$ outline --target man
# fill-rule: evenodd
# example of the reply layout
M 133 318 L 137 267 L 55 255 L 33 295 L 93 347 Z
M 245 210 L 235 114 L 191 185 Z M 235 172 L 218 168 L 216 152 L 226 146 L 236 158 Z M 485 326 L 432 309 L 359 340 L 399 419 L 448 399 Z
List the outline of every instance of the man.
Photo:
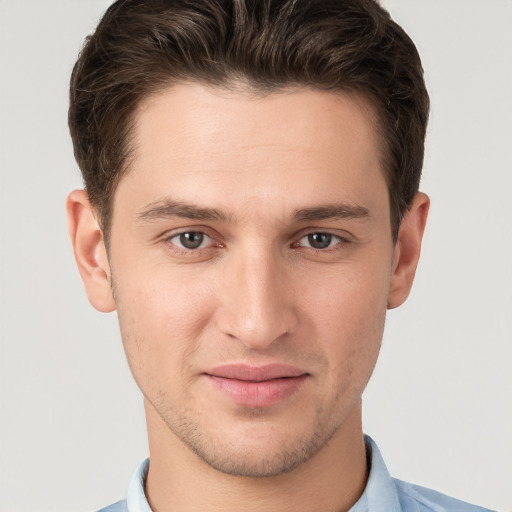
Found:
M 117 311 L 125 350 L 135 380 L 144 395 L 150 454 L 130 483 L 127 500 L 104 509 L 137 511 L 256 510 L 346 511 L 483 510 L 438 493 L 390 478 L 374 441 L 362 435 L 360 399 L 378 357 L 386 311 L 405 302 L 414 277 L 429 206 L 428 196 L 418 192 L 429 104 L 418 53 L 405 32 L 374 1 L 197 1 L 127 0 L 113 3 L 87 42 L 72 74 L 69 122 L 76 155 L 87 188 L 68 197 L 68 218 L 76 259 L 91 303 L 100 311 Z

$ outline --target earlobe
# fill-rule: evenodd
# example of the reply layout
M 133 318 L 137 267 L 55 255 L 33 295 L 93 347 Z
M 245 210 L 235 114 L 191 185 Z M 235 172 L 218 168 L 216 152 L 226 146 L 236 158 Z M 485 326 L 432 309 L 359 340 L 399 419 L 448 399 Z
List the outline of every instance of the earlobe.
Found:
M 388 309 L 396 308 L 405 302 L 410 292 L 414 278 L 420 254 L 423 235 L 427 219 L 430 201 L 426 194 L 419 192 L 415 197 L 410 208 L 406 213 L 401 224 L 396 245 L 394 251 L 393 267 L 392 272 L 390 291 L 388 298 Z
M 84 190 L 75 190 L 68 195 L 66 206 L 69 232 L 78 268 L 86 289 L 89 300 L 96 309 L 102 312 L 110 312 L 116 309 L 111 287 L 110 267 L 104 243 L 103 234 L 96 217 L 95 212 L 89 202 L 87 194 Z

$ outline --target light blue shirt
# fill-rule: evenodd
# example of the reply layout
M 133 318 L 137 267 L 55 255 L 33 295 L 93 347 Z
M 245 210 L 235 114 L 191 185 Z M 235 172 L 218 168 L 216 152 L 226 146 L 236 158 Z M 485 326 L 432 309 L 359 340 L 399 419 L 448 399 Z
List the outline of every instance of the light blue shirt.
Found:
M 364 493 L 349 512 L 493 512 L 488 509 L 472 505 L 423 487 L 407 483 L 391 477 L 387 469 L 377 445 L 369 436 L 364 436 L 368 452 L 371 454 L 371 465 L 369 477 Z M 120 501 L 98 512 L 152 512 L 146 498 L 144 489 L 146 476 L 149 466 L 149 458 L 141 463 L 132 477 L 129 486 L 126 500 Z

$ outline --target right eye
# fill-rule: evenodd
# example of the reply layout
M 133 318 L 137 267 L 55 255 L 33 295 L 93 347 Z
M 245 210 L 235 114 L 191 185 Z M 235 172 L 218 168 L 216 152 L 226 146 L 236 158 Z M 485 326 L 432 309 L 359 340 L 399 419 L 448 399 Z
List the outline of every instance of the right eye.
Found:
M 202 232 L 196 231 L 187 231 L 185 232 L 178 233 L 168 238 L 169 241 L 180 249 L 185 250 L 195 250 L 205 248 L 211 244 L 212 240 L 209 236 Z

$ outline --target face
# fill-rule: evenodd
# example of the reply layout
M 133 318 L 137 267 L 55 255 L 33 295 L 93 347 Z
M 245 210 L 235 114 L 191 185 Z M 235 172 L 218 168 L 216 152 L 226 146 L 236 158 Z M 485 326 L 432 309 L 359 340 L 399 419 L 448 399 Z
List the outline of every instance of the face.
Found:
M 168 435 L 178 438 L 212 467 L 230 474 L 266 476 L 291 470 L 320 452 L 330 439 L 340 435 L 351 417 L 358 413 L 360 397 L 374 367 L 381 341 L 396 255 L 391 236 L 389 200 L 371 106 L 359 97 L 302 89 L 257 96 L 188 84 L 173 87 L 145 100 L 136 117 L 133 163 L 115 192 L 111 233 L 110 270 L 125 350 L 135 378 L 147 401 L 150 416 L 166 425 Z

